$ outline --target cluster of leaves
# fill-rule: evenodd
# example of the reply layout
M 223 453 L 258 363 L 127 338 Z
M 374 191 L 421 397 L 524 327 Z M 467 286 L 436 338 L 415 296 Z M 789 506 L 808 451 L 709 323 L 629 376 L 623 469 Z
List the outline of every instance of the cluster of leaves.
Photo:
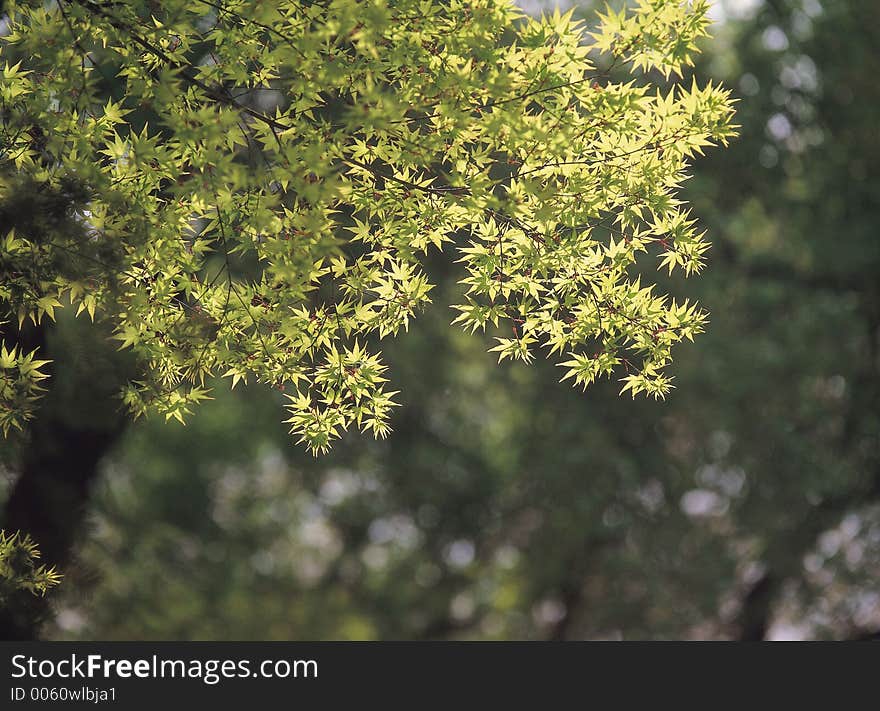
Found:
M 54 568 L 36 564 L 40 554 L 39 549 L 29 535 L 18 532 L 10 534 L 0 528 L 0 603 L 16 591 L 23 590 L 36 595 L 44 595 L 49 589 L 58 585 L 62 577 Z
M 80 261 L 80 274 L 57 268 L 34 279 L 19 268 L 2 296 L 19 318 L 39 319 L 64 302 L 113 320 L 121 346 L 137 351 L 145 376 L 125 389 L 124 401 L 136 416 L 151 411 L 180 420 L 208 394 L 204 379 L 218 373 L 235 383 L 254 380 L 288 391 L 291 429 L 312 451 L 320 451 L 352 424 L 384 437 L 393 400 L 374 341 L 406 329 L 431 292 L 423 261 L 430 249 L 456 249 L 464 266 L 466 291 L 457 321 L 470 330 L 507 327 L 511 336 L 497 338 L 499 356 L 530 361 L 537 347 L 565 355 L 566 376 L 583 385 L 622 369 L 625 391 L 666 394 L 671 345 L 700 331 L 706 316 L 693 304 L 672 302 L 636 271 L 639 253 L 653 253 L 668 270 L 699 271 L 707 244 L 676 195 L 692 157 L 733 134 L 729 93 L 711 84 L 613 80 L 589 58 L 592 48 L 606 53 L 611 70 L 628 65 L 680 77 L 706 27 L 707 1 L 640 0 L 631 14 L 608 13 L 591 36 L 569 13 L 528 19 L 506 0 L 329 0 L 321 3 L 189 0 L 100 3 L 93 0 L 9 3 L 10 33 L 2 39 L 0 191 L 22 175 L 54 195 L 65 180 L 80 186 L 86 198 L 72 201 L 67 216 L 83 225 L 70 239 L 48 243 L 33 232 L 15 234 L 22 247 L 51 261 L 59 253 Z
M 21 428 L 22 423 L 32 418 L 35 404 L 44 389 L 40 382 L 49 376 L 40 369 L 49 362 L 35 358 L 36 350 L 25 354 L 16 345 L 9 349 L 0 343 L 0 427 L 5 437 L 11 428 Z

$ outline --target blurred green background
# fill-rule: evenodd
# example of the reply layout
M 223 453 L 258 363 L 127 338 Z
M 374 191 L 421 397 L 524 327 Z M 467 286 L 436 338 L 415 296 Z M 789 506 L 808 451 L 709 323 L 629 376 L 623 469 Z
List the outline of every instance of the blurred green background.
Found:
M 442 258 L 430 267 L 439 284 L 434 307 L 414 322 L 408 335 L 384 344 L 394 387 L 402 391 L 392 436 L 384 443 L 350 435 L 327 456 L 315 459 L 294 446 L 284 427 L 280 393 L 220 387 L 185 427 L 153 420 L 129 425 L 102 462 L 85 525 L 43 634 L 54 639 L 404 639 L 862 638 L 880 635 L 880 108 L 880 4 L 873 0 L 728 0 L 716 2 L 714 38 L 707 42 L 698 75 L 723 80 L 737 96 L 741 135 L 728 150 L 714 150 L 695 166 L 686 194 L 713 241 L 708 267 L 701 276 L 668 285 L 678 294 L 698 299 L 712 314 L 707 333 L 678 350 L 673 394 L 663 403 L 619 398 L 617 383 L 601 383 L 582 393 L 558 382 L 559 370 L 550 363 L 497 365 L 485 339 L 450 328 L 457 274 Z M 118 367 L 86 323 L 62 319 L 49 340 L 60 366 L 47 408 L 76 408 L 78 418 L 109 416 L 87 412 L 101 398 L 77 394 L 75 379 Z M 19 450 L 6 446 L 4 479 L 11 489 Z

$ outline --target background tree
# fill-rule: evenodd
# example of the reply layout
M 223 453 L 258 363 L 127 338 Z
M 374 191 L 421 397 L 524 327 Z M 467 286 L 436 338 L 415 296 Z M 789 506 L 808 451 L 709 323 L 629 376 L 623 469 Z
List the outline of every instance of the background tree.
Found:
M 668 285 L 677 297 L 696 299 L 713 314 L 706 333 L 676 358 L 677 389 L 663 402 L 620 400 L 615 382 L 598 382 L 584 394 L 558 386 L 559 369 L 548 363 L 496 367 L 480 340 L 449 329 L 447 303 L 458 302 L 457 274 L 435 250 L 426 264 L 435 286 L 430 305 L 405 338 L 382 345 L 403 404 L 393 412 L 393 433 L 384 443 L 348 436 L 318 461 L 293 448 L 276 415 L 284 395 L 237 388 L 200 408 L 186 428 L 139 421 L 105 462 L 77 566 L 69 570 L 50 635 L 67 638 L 418 638 L 871 637 L 880 627 L 877 612 L 878 529 L 877 258 L 876 82 L 877 8 L 866 0 L 791 2 L 727 3 L 727 20 L 714 28 L 701 71 L 735 88 L 741 135 L 730 148 L 699 162 L 686 194 L 713 239 L 706 269 L 698 278 Z M 84 325 L 59 314 L 57 354 L 68 352 Z

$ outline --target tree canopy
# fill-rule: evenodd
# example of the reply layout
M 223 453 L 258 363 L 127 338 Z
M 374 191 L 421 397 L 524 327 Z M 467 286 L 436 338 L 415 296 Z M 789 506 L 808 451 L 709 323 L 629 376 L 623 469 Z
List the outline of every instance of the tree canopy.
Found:
M 499 359 L 532 360 L 539 349 L 558 359 L 562 377 L 583 386 L 616 373 L 625 391 L 662 397 L 670 390 L 671 346 L 702 331 L 707 315 L 694 301 L 672 299 L 656 286 L 656 267 L 689 275 L 700 270 L 708 244 L 678 193 L 692 159 L 710 145 L 726 142 L 733 132 L 730 94 L 715 84 L 682 79 L 706 30 L 708 1 L 638 0 L 632 8 L 600 13 L 595 29 L 568 13 L 528 18 L 506 0 L 263 2 L 249 0 L 104 3 L 93 0 L 8 3 L 9 32 L 0 40 L 0 195 L 6 228 L 0 239 L 0 299 L 13 324 L 52 318 L 63 305 L 111 324 L 118 344 L 136 354 L 140 370 L 121 395 L 134 416 L 150 412 L 181 420 L 210 393 L 205 380 L 218 374 L 234 385 L 254 381 L 285 391 L 291 431 L 313 452 L 323 451 L 351 425 L 384 437 L 394 399 L 377 341 L 406 329 L 433 293 L 426 261 L 431 250 L 462 263 L 456 320 L 468 331 L 491 330 Z M 0 351 L 0 428 L 19 427 L 29 418 L 46 379 L 40 354 L 12 344 Z
M 723 82 L 737 97 L 738 139 L 696 161 L 681 193 L 712 237 L 707 268 L 690 280 L 658 270 L 655 288 L 709 309 L 712 322 L 694 346 L 675 348 L 675 391 L 665 400 L 620 398 L 617 378 L 602 378 L 586 389 L 561 387 L 555 359 L 496 364 L 485 352 L 489 336 L 510 336 L 510 322 L 490 326 L 486 339 L 449 325 L 466 276 L 453 242 L 421 255 L 432 297 L 403 338 L 385 338 L 380 347 L 401 406 L 391 410 L 392 436 L 378 441 L 352 430 L 319 459 L 295 445 L 279 416 L 286 394 L 269 387 L 229 388 L 219 376 L 205 382 L 214 394 L 179 427 L 152 416 L 133 422 L 120 411 L 117 393 L 127 380 L 142 378 L 132 347 L 119 351 L 110 336 L 116 320 L 55 307 L 56 321 L 3 325 L 4 345 L 36 352 L 48 387 L 23 431 L 0 441 L 0 529 L 31 532 L 45 560 L 64 572 L 64 582 L 45 596 L 15 590 L 0 608 L 0 637 L 68 639 L 659 639 L 868 638 L 880 635 L 877 577 L 880 561 L 880 248 L 876 235 L 880 206 L 880 82 L 880 4 L 873 0 L 753 0 L 713 3 L 712 39 L 696 59 L 695 75 Z M 72 186 L 59 192 L 17 191 L 0 199 L 1 224 L 58 238 L 82 222 L 63 207 L 77 195 Z M 613 57 L 593 55 L 597 83 L 647 81 Z M 107 66 L 101 90 L 121 98 L 120 79 Z M 582 0 L 574 15 L 595 29 L 594 3 Z M 219 249 L 210 259 L 211 276 L 224 259 Z M 235 257 L 235 273 L 255 279 Z

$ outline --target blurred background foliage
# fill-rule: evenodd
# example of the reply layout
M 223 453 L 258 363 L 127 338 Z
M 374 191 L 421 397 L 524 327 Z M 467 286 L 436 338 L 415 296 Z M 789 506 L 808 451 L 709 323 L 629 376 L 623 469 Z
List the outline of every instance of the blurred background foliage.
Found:
M 280 423 L 282 394 L 221 386 L 185 427 L 153 421 L 131 424 L 104 458 L 81 537 L 43 634 L 56 639 L 292 639 L 862 638 L 880 635 L 880 137 L 880 5 L 874 0 L 727 0 L 716 2 L 717 25 L 697 73 L 723 80 L 738 95 L 739 140 L 698 163 L 686 194 L 714 242 L 704 274 L 669 288 L 700 301 L 712 314 L 707 333 L 680 350 L 674 368 L 676 389 L 664 403 L 617 397 L 618 383 L 599 383 L 584 394 L 558 383 L 559 370 L 546 362 L 497 366 L 485 339 L 450 328 L 458 272 L 447 260 L 435 259 L 436 305 L 414 323 L 408 335 L 383 344 L 395 388 L 404 392 L 387 442 L 351 435 L 317 460 L 294 446 Z M 102 350 L 87 323 L 63 318 L 49 336 L 58 384 L 45 405 L 84 420 L 109 416 L 65 383 L 126 367 Z M 6 446 L 3 455 L 10 487 L 21 450 Z

